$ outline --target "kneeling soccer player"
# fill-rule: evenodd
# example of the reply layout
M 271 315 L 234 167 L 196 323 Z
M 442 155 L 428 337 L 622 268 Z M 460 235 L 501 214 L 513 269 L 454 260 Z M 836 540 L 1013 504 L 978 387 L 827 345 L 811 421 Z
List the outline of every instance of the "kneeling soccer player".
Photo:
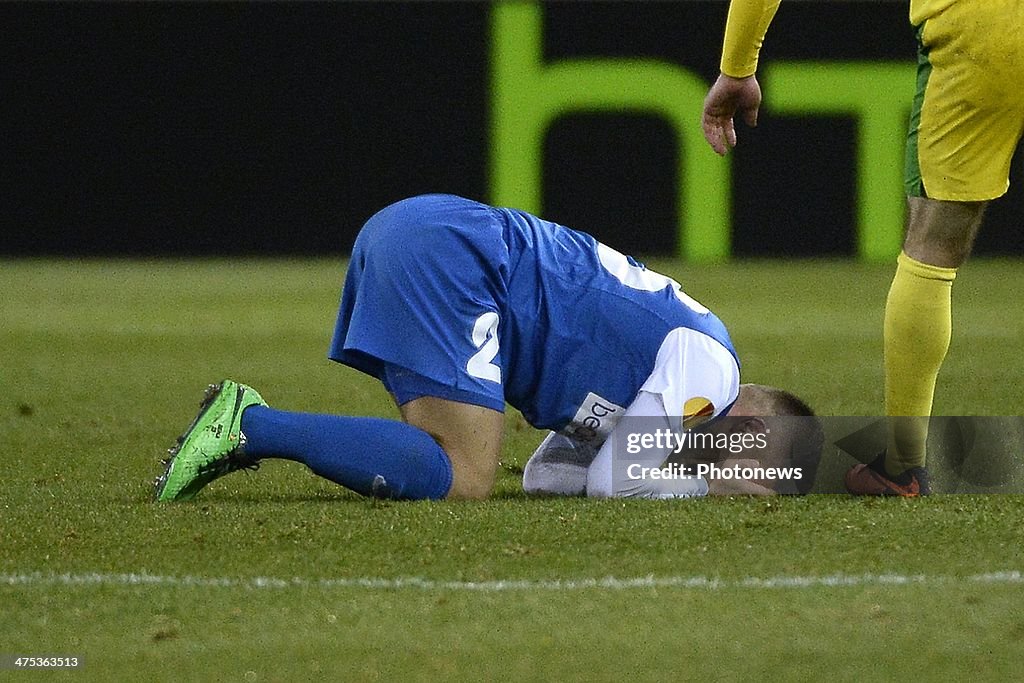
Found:
M 451 195 L 426 195 L 400 201 L 371 216 L 355 240 L 329 357 L 380 379 L 399 407 L 402 420 L 284 412 L 269 407 L 253 388 L 227 380 L 209 389 L 196 419 L 177 442 L 155 487 L 158 501 L 188 500 L 216 478 L 271 457 L 303 462 L 315 473 L 363 495 L 399 499 L 481 499 L 491 493 L 498 466 L 506 402 L 519 410 L 531 425 L 560 434 L 556 446 L 574 445 L 593 455 L 584 492 L 594 496 L 685 497 L 721 492 L 771 493 L 774 489 L 754 483 L 737 489 L 734 481 L 717 490 L 702 479 L 645 479 L 620 486 L 608 467 L 615 429 L 634 417 L 660 420 L 677 432 L 685 430 L 684 419 L 726 416 L 813 415 L 802 401 L 780 389 L 739 383 L 739 361 L 723 323 L 682 291 L 680 285 L 586 235 L 517 210 L 493 207 Z M 762 428 L 761 420 L 737 421 L 743 430 Z M 550 439 L 537 452 L 551 461 Z M 544 490 L 543 478 L 532 489 Z

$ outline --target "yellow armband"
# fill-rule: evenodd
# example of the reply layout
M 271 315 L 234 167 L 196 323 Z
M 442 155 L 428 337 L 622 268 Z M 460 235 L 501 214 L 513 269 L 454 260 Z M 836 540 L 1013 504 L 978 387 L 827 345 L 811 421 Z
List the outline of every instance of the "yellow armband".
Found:
M 732 0 L 728 14 L 720 69 L 724 74 L 739 78 L 750 76 L 756 72 L 759 52 L 768 28 L 780 3 L 780 0 Z

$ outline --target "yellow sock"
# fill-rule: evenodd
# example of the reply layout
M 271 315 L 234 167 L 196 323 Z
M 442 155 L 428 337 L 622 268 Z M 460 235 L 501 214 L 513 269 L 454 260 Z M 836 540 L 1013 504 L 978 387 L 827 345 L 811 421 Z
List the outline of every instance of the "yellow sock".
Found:
M 891 421 L 885 469 L 894 476 L 910 468 L 925 465 L 928 418 L 931 412 L 937 375 L 945 356 L 951 337 L 951 288 L 957 269 L 934 266 L 917 261 L 902 252 L 897 261 L 897 269 L 888 295 L 885 312 L 884 327 L 885 402 L 887 417 L 918 416 L 918 420 L 903 418 Z

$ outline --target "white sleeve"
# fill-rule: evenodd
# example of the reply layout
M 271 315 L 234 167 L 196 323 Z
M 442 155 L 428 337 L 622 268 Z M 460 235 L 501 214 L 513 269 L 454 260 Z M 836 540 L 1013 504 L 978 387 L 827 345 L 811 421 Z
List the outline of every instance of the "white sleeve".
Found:
M 707 480 L 698 477 L 665 479 L 640 476 L 631 476 L 628 469 L 631 464 L 623 454 L 615 452 L 617 444 L 625 443 L 623 430 L 633 430 L 638 423 L 638 419 L 642 419 L 645 430 L 653 428 L 678 431 L 678 417 L 674 420 L 667 415 L 661 395 L 641 391 L 598 452 L 587 471 L 586 492 L 588 497 L 681 498 L 706 496 L 708 492 Z M 661 453 L 654 453 L 650 450 L 645 451 L 645 458 L 653 457 L 657 468 L 666 460 L 673 451 L 671 444 L 667 444 Z
M 720 415 L 736 400 L 739 390 L 739 369 L 737 361 L 725 347 L 710 336 L 688 328 L 678 328 L 669 332 L 660 347 L 654 369 L 639 391 L 660 395 L 668 415 L 676 419 L 691 417 L 710 417 Z

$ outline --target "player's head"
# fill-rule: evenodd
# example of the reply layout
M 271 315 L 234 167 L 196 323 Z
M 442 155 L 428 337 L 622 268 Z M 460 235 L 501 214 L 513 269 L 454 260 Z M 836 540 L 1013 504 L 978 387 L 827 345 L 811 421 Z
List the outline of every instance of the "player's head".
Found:
M 776 387 L 756 384 L 742 384 L 738 397 L 728 414 L 725 429 L 763 434 L 765 447 L 749 450 L 748 457 L 756 458 L 764 467 L 800 467 L 802 476 L 798 479 L 776 480 L 771 487 L 781 493 L 807 494 L 813 485 L 824 443 L 824 434 L 821 424 L 808 404 L 794 394 Z

